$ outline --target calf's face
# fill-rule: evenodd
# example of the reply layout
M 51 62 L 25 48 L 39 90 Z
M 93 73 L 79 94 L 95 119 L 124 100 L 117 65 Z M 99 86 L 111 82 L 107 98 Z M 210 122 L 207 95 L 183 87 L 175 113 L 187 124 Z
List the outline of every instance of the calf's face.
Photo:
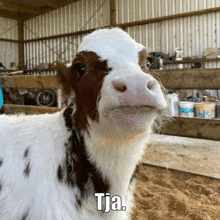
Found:
M 83 129 L 92 128 L 105 135 L 120 131 L 125 131 L 129 133 L 136 132 L 142 132 L 151 126 L 155 118 L 162 109 L 166 108 L 166 102 L 159 83 L 153 76 L 148 73 L 145 65 L 145 61 L 147 57 L 147 52 L 143 45 L 137 43 L 125 32 L 117 28 L 112 29 L 106 29 L 98 30 L 85 37 L 79 48 L 78 54 L 76 56 L 69 71 L 68 71 L 58 63 L 58 76 L 63 84 L 64 90 L 68 93 L 73 90 L 76 96 L 77 109 L 76 124 L 79 129 Z

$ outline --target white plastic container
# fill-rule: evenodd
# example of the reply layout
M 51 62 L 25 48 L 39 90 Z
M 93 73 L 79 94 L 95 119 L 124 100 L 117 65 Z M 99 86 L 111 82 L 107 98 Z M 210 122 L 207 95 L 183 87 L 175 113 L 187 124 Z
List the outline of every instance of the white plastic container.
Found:
M 174 94 L 169 94 L 167 95 L 169 110 L 169 114 L 172 116 L 179 116 L 179 98 L 177 94 L 173 93 Z
M 179 61 L 183 59 L 183 52 L 180 48 L 176 48 L 175 51 L 176 55 L 176 59 L 174 60 Z M 183 69 L 183 64 L 178 64 L 178 69 Z
M 176 54 L 176 60 L 182 60 L 183 58 L 183 52 L 180 48 L 176 48 L 175 50 Z
M 190 102 L 184 101 L 183 102 L 179 102 L 180 112 L 180 117 L 194 117 L 194 107 L 195 103 L 194 102 Z

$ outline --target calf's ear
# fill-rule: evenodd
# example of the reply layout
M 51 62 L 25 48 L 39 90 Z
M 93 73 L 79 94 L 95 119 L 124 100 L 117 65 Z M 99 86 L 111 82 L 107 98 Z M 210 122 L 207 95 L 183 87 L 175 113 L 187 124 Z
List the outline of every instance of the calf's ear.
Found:
M 146 60 L 146 63 L 149 63 L 149 66 L 148 67 L 152 66 L 156 61 L 156 59 L 154 57 L 150 56 L 148 56 Z
M 56 64 L 57 75 L 56 76 L 58 80 L 61 84 L 63 88 L 64 93 L 67 95 L 69 95 L 71 92 L 71 87 L 69 83 L 69 72 L 70 72 L 69 68 L 67 68 L 65 64 L 60 61 L 57 61 Z

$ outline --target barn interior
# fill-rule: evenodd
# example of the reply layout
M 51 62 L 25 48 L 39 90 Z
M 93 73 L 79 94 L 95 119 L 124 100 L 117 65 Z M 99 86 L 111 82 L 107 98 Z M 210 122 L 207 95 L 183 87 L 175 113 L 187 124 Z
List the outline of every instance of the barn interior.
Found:
M 160 81 L 167 90 L 167 98 L 169 105 L 169 115 L 173 118 L 163 123 L 165 124 L 151 136 L 151 141 L 144 155 L 141 168 L 137 171 L 140 175 L 135 193 L 135 203 L 133 219 L 166 220 L 176 219 L 181 220 L 203 220 L 220 219 L 220 141 L 220 19 L 220 0 L 134 0 L 20 0 L 0 0 L 0 113 L 12 115 L 23 113 L 28 115 L 50 113 L 57 112 L 68 105 L 68 98 L 64 93 L 60 84 L 56 78 L 56 60 L 61 61 L 67 65 L 71 65 L 83 37 L 99 28 L 118 27 L 124 30 L 134 39 L 146 47 L 150 57 L 154 59 L 153 65 L 146 60 L 149 69 L 159 75 Z

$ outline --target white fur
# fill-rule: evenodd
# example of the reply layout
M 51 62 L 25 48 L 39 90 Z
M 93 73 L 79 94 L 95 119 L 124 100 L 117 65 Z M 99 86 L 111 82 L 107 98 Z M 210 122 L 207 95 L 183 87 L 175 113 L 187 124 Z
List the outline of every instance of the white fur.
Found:
M 23 214 L 29 210 L 27 219 L 34 220 L 88 220 L 99 219 L 99 215 L 96 209 L 95 199 L 93 198 L 87 200 L 79 213 L 74 206 L 75 200 L 75 189 L 71 189 L 57 181 L 57 166 L 61 163 L 64 158 L 65 148 L 61 148 L 68 139 L 70 134 L 65 126 L 63 115 L 63 111 L 57 113 L 34 116 L 10 116 L 0 115 L 0 158 L 4 160 L 0 170 L 0 182 L 2 185 L 2 190 L 0 193 L 0 220 L 9 220 L 22 219 Z M 30 163 L 30 176 L 26 177 L 22 174 L 26 164 L 23 155 L 26 147 L 29 147 Z
M 85 37 L 78 51 L 92 51 L 96 53 L 100 56 L 102 60 L 107 60 L 108 64 L 113 70 L 105 77 L 101 91 L 101 99 L 98 104 L 99 122 L 93 121 L 88 117 L 89 129 L 89 134 L 82 130 L 81 133 L 84 137 L 87 151 L 91 162 L 95 163 L 96 167 L 101 170 L 102 175 L 110 181 L 110 190 L 111 196 L 117 195 L 121 196 L 123 205 L 126 206 L 127 211 L 111 211 L 102 216 L 96 210 L 96 202 L 95 197 L 89 197 L 83 205 L 81 209 L 77 210 L 74 205 L 77 188 L 72 189 L 58 182 L 57 177 L 57 166 L 64 160 L 65 154 L 64 142 L 65 144 L 72 133 L 67 130 L 63 116 L 63 111 L 53 114 L 49 114 L 34 116 L 0 116 L 0 159 L 3 159 L 3 163 L 0 169 L 0 182 L 2 186 L 0 193 L 0 220 L 9 220 L 22 219 L 23 214 L 29 210 L 27 219 L 34 220 L 106 220 L 127 220 L 131 219 L 133 192 L 134 186 L 130 185 L 130 180 L 136 166 L 140 161 L 151 131 L 151 127 L 156 115 L 153 109 L 144 114 L 127 115 L 118 110 L 112 110 L 112 108 L 122 105 L 138 105 L 145 104 L 156 105 L 162 108 L 167 106 L 160 88 L 156 85 L 156 95 L 150 90 L 149 97 L 145 98 L 145 93 L 139 89 L 141 85 L 133 83 L 134 79 L 140 79 L 147 82 L 152 82 L 156 79 L 142 71 L 138 64 L 138 53 L 145 48 L 144 46 L 135 42 L 128 34 L 117 28 L 114 29 L 108 29 L 98 30 Z M 112 83 L 115 79 L 120 80 L 127 80 L 126 83 L 131 84 L 131 102 L 116 91 Z M 21 174 L 28 162 L 24 158 L 24 151 L 29 146 L 30 175 L 28 178 Z M 134 97 L 140 97 L 137 101 Z
M 135 41 L 125 32 L 118 28 L 113 28 L 115 29 L 103 29 L 97 30 L 92 33 L 84 38 L 82 43 L 80 44 L 78 52 L 83 51 L 91 51 L 95 52 L 98 56 L 100 56 L 102 60 L 107 60 L 110 67 L 115 66 L 113 67 L 118 67 L 120 68 L 122 64 L 127 64 L 131 63 L 138 64 L 138 52 L 139 52 L 145 48 L 144 46 L 140 44 Z

